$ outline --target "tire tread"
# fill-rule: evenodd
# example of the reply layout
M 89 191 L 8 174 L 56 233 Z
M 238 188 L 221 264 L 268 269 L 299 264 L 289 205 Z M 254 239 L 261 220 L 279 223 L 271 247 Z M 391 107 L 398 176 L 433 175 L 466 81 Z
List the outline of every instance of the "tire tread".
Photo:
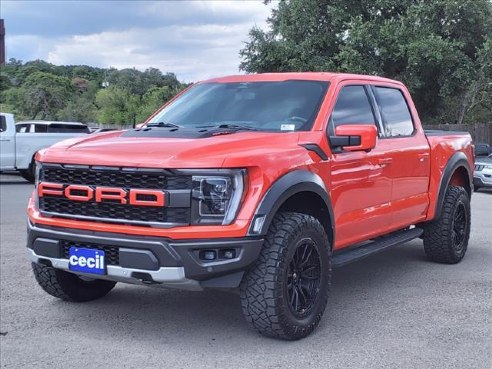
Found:
M 285 256 L 288 250 L 285 243 L 291 236 L 296 234 L 300 229 L 313 228 L 320 232 L 329 251 L 329 241 L 323 228 L 317 219 L 305 214 L 289 212 L 283 212 L 276 215 L 272 222 L 265 240 L 264 246 L 254 267 L 248 271 L 241 285 L 241 301 L 243 314 L 251 326 L 262 334 L 267 336 L 289 340 L 302 338 L 310 334 L 316 327 L 321 319 L 328 297 L 328 291 L 322 296 L 321 311 L 312 323 L 304 327 L 300 327 L 289 324 L 288 318 L 282 308 L 282 297 L 283 281 L 278 271 L 283 269 Z M 331 260 L 328 256 L 328 290 L 331 276 Z
M 467 228 L 465 250 L 461 255 L 457 255 L 452 244 L 452 231 L 454 210 L 458 201 L 464 198 L 468 200 L 465 204 L 468 214 L 468 219 L 470 219 L 470 211 L 469 200 L 467 192 L 463 187 L 455 186 L 450 186 L 447 190 L 444 201 L 442 210 L 439 219 L 433 221 L 426 224 L 424 228 L 424 235 L 423 237 L 425 253 L 430 260 L 441 263 L 452 264 L 458 263 L 463 258 L 466 251 L 470 229 L 470 224 Z

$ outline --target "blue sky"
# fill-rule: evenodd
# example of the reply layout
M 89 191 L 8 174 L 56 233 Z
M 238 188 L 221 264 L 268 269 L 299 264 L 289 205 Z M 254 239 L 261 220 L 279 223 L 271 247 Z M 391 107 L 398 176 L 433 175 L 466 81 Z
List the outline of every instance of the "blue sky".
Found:
M 6 57 L 24 60 L 42 59 L 55 64 L 86 64 L 94 66 L 123 68 L 134 67 L 142 70 L 148 67 L 157 67 L 163 71 L 176 73 L 179 79 L 188 82 L 221 75 L 238 73 L 239 52 L 248 38 L 248 31 L 255 25 L 262 28 L 266 28 L 266 20 L 275 4 L 264 5 L 262 1 L 88 1 L 36 1 L 0 0 L 0 15 L 5 20 L 6 32 Z

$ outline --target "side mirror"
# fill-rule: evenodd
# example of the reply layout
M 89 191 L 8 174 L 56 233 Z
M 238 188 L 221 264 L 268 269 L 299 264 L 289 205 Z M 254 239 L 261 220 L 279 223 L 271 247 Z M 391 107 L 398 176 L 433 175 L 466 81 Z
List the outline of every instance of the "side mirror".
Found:
M 376 147 L 377 131 L 376 126 L 372 124 L 347 124 L 345 125 L 341 125 L 335 128 L 335 136 L 331 136 L 329 137 L 332 148 L 340 147 L 348 151 L 369 151 Z

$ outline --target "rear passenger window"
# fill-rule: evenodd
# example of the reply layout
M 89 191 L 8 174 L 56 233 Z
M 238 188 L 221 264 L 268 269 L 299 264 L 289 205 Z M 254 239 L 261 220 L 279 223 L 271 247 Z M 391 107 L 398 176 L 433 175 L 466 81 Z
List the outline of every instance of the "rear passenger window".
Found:
M 414 128 L 412 118 L 406 101 L 401 91 L 393 88 L 377 87 L 375 89 L 375 93 L 378 104 L 380 107 L 385 131 L 383 136 L 390 137 L 409 136 L 413 134 Z
M 35 133 L 46 133 L 47 131 L 47 125 L 43 124 L 37 124 L 33 127 L 35 127 Z
M 364 87 L 359 85 L 360 86 L 349 86 L 343 87 L 339 94 L 338 98 L 331 117 L 334 127 L 346 124 L 375 124 L 375 118 Z
M 48 132 L 55 133 L 90 133 L 90 132 L 89 128 L 85 125 L 73 125 L 65 124 L 53 123 L 48 126 Z

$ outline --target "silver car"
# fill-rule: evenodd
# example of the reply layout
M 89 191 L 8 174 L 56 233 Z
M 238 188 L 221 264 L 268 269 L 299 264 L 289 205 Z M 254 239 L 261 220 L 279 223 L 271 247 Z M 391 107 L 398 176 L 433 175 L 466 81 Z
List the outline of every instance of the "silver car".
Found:
M 481 188 L 486 188 L 484 187 L 492 188 L 492 153 L 488 156 L 482 156 L 484 157 L 479 156 L 475 158 L 475 164 L 474 177 L 473 182 L 475 191 Z

